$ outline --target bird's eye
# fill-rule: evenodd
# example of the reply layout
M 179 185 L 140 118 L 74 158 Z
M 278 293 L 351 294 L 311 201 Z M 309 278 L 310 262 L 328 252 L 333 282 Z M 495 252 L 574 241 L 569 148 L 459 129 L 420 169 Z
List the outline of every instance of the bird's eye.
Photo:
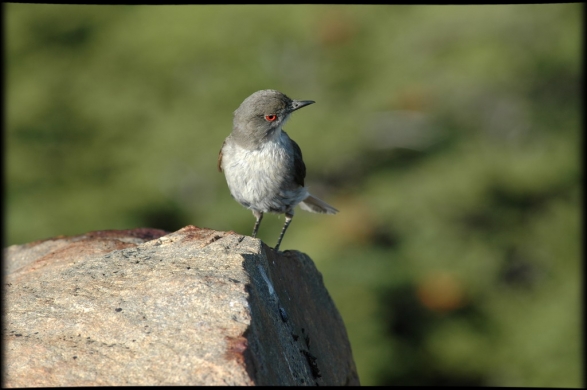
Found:
M 273 114 L 269 114 L 271 115 L 265 115 L 265 119 L 270 122 L 272 122 L 276 120 L 277 119 L 277 115 Z

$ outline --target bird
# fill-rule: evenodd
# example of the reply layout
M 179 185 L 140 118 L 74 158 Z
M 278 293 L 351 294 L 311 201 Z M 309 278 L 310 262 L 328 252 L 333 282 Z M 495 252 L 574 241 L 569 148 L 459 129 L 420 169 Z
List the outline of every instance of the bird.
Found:
M 253 228 L 252 237 L 256 237 L 263 215 L 268 212 L 285 215 L 285 221 L 274 250 L 278 251 L 284 235 L 290 224 L 294 215 L 294 207 L 299 205 L 302 210 L 317 213 L 336 214 L 338 210 L 322 200 L 310 194 L 304 183 L 306 168 L 299 145 L 284 131 L 283 127 L 293 112 L 316 102 L 311 100 L 294 100 L 277 90 L 267 89 L 255 92 L 246 98 L 233 113 L 233 127 L 231 132 L 223 142 L 218 158 L 218 171 L 223 172 L 232 197 L 244 207 L 251 210 L 256 220 Z

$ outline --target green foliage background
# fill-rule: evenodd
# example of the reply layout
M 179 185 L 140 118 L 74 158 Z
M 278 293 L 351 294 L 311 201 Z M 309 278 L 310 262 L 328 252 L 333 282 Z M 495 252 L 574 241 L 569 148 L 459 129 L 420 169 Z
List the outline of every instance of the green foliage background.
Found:
M 216 171 L 217 152 L 232 126 L 232 112 L 252 91 L 269 88 L 278 89 L 295 99 L 312 99 L 318 103 L 295 114 L 286 128 L 304 151 L 310 190 L 342 211 L 334 217 L 297 212 L 281 249 L 298 249 L 313 257 L 346 323 L 362 384 L 482 385 L 540 387 L 582 387 L 580 199 L 580 104 L 582 4 L 563 4 L 456 6 L 276 5 L 266 6 L 124 6 L 5 4 L 5 78 L 6 246 L 62 235 L 75 235 L 94 230 L 148 227 L 176 230 L 188 224 L 250 235 L 254 216 L 231 199 L 223 175 Z M 266 216 L 259 237 L 274 246 L 284 217 Z

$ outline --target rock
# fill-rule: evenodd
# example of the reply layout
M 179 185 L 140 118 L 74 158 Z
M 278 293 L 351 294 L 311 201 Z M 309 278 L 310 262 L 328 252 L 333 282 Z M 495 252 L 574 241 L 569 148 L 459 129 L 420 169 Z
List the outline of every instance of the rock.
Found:
M 6 248 L 5 253 L 5 279 L 4 332 L 5 352 L 3 378 L 5 387 L 185 385 L 358 385 L 359 381 L 344 324 L 323 283 L 321 275 L 309 257 L 297 251 L 275 252 L 259 240 L 235 234 L 188 226 L 174 233 L 153 229 L 142 229 L 94 232 L 74 237 L 62 237 Z

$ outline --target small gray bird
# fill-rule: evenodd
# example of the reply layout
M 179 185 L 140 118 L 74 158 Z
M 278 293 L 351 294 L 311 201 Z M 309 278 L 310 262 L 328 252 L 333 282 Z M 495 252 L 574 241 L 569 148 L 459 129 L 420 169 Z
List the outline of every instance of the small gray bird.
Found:
M 277 251 L 294 214 L 294 207 L 299 204 L 303 210 L 319 213 L 335 214 L 338 210 L 310 194 L 304 184 L 306 169 L 300 148 L 282 129 L 292 112 L 316 102 L 308 100 L 293 100 L 277 90 L 262 90 L 254 93 L 244 100 L 234 113 L 233 130 L 223 143 L 218 160 L 218 170 L 224 172 L 229 189 L 233 198 L 245 207 L 251 210 L 256 219 L 252 234 L 255 238 L 264 213 L 268 212 L 285 214 L 285 222 L 275 248 Z

